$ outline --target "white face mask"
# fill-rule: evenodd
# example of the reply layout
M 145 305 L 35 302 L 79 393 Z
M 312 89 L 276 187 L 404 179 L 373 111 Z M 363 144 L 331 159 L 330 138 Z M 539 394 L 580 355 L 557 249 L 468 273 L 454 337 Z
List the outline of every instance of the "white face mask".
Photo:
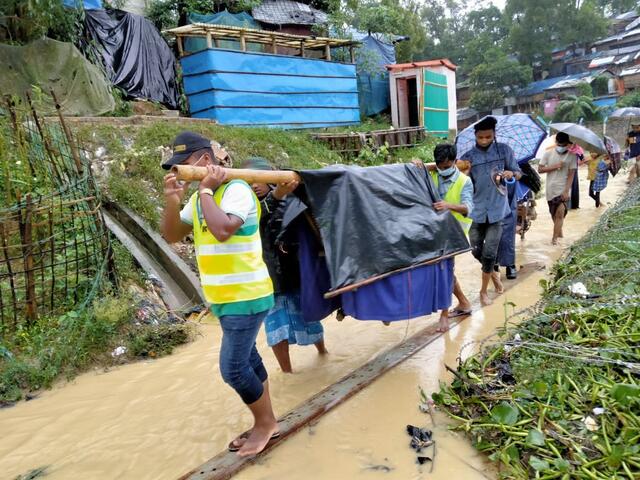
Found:
M 566 153 L 568 151 L 568 147 L 564 146 L 557 146 L 556 149 L 557 153 L 562 154 Z
M 438 173 L 443 177 L 448 177 L 454 174 L 456 169 L 455 165 L 452 166 L 446 169 L 443 169 L 437 168 Z

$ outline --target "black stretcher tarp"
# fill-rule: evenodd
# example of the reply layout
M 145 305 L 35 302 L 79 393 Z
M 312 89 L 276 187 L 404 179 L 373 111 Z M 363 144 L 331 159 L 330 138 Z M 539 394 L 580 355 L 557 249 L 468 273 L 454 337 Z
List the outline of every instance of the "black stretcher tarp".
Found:
M 469 249 L 468 241 L 459 223 L 448 211 L 437 212 L 432 204 L 440 199 L 426 171 L 412 165 L 388 165 L 376 167 L 358 167 L 337 165 L 319 170 L 299 171 L 304 183 L 305 195 L 313 216 L 319 227 L 331 281 L 331 291 L 385 274 L 461 253 Z
M 155 101 L 173 109 L 178 109 L 178 94 L 175 58 L 171 50 L 154 25 L 144 17 L 116 9 L 85 10 L 85 44 L 81 47 L 90 58 L 94 55 L 101 61 L 112 84 L 122 89 L 130 97 Z

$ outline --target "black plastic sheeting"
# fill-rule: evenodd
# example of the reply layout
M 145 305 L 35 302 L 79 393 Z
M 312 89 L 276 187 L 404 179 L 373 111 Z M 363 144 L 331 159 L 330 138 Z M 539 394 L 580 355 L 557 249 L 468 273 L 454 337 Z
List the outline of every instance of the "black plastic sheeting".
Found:
M 171 50 L 154 25 L 144 17 L 119 10 L 109 9 L 105 10 L 85 10 L 85 38 L 86 44 L 81 46 L 87 54 L 87 49 L 101 60 L 106 70 L 107 76 L 113 84 L 121 89 L 131 97 L 155 101 L 173 109 L 178 109 L 178 94 L 175 59 Z
M 306 193 L 305 198 L 318 225 L 325 251 L 332 291 L 373 277 L 467 251 L 470 246 L 460 225 L 448 211 L 437 212 L 432 204 L 440 199 L 426 171 L 411 165 L 388 165 L 378 167 L 355 167 L 335 166 L 318 170 L 300 171 Z

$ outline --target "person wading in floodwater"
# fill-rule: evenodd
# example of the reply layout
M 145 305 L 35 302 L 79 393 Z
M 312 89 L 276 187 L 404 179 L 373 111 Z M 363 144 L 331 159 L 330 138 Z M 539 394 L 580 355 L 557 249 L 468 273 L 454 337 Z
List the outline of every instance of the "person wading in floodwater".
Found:
M 467 236 L 472 224 L 470 214 L 473 209 L 473 185 L 471 179 L 459 170 L 456 164 L 457 149 L 454 145 L 444 143 L 436 145 L 434 152 L 435 164 L 424 165 L 421 160 L 413 160 L 412 163 L 420 168 L 427 168 L 441 200 L 434 203 L 434 209 L 440 212 L 449 211 L 459 223 Z M 444 332 L 450 329 L 449 318 L 471 315 L 471 304 L 465 295 L 456 276 L 454 274 L 453 293 L 459 304 L 450 312 L 448 308 L 441 310 L 438 332 Z
M 540 161 L 538 168 L 538 172 L 547 174 L 546 185 L 546 197 L 550 211 L 554 224 L 552 239 L 552 245 L 557 245 L 559 238 L 563 238 L 563 223 L 568 211 L 568 203 L 574 177 L 577 171 L 577 159 L 576 154 L 569 152 L 570 140 L 568 135 L 563 132 L 556 133 L 556 145 L 555 149 L 546 151 Z
M 497 293 L 503 293 L 503 288 L 499 275 L 494 270 L 503 227 L 502 222 L 511 212 L 507 196 L 496 187 L 496 176 L 508 181 L 521 178 L 521 173 L 511 148 L 507 145 L 496 141 L 495 132 L 497 121 L 495 117 L 488 116 L 474 126 L 476 146 L 459 157 L 471 163 L 470 176 L 474 184 L 473 209 L 471 213 L 472 224 L 469 235 L 473 256 L 482 264 L 482 281 L 479 299 L 484 306 L 492 303 L 487 291 L 489 284 L 492 280 Z
M 225 171 L 214 156 L 209 140 L 193 132 L 182 132 L 175 138 L 172 158 L 161 166 L 166 169 L 178 164 L 207 167 L 207 176 L 200 181 L 198 188 L 181 211 L 180 206 L 189 184 L 181 185 L 173 172 L 164 177 L 165 204 L 161 226 L 163 237 L 170 243 L 179 241 L 192 232 L 202 288 L 206 299 L 211 305 L 211 312 L 218 317 L 223 333 L 219 359 L 221 376 L 236 391 L 253 415 L 255 424 L 247 437 L 242 435 L 229 443 L 229 450 L 238 451 L 239 456 L 250 456 L 261 452 L 270 440 L 279 436 L 278 425 L 271 404 L 267 373 L 256 347 L 256 338 L 264 319 L 274 303 L 272 283 L 262 256 L 262 248 L 259 229 L 260 203 L 249 185 L 241 180 L 226 181 Z
M 261 204 L 263 214 L 260 221 L 260 228 L 263 245 L 263 257 L 268 268 L 274 285 L 275 305 L 268 314 L 265 320 L 265 331 L 268 344 L 272 349 L 283 372 L 293 373 L 289 349 L 290 344 L 305 345 L 314 345 L 320 355 L 328 354 L 324 341 L 324 330 L 320 321 L 306 322 L 303 314 L 300 294 L 301 282 L 298 254 L 298 239 L 290 232 L 282 232 L 282 224 L 288 208 L 294 200 L 288 195 L 298 187 L 297 180 L 288 183 L 280 184 L 274 188 L 266 184 L 255 183 L 251 185 Z M 264 158 L 254 157 L 247 160 L 242 167 L 257 170 L 272 170 L 269 164 Z

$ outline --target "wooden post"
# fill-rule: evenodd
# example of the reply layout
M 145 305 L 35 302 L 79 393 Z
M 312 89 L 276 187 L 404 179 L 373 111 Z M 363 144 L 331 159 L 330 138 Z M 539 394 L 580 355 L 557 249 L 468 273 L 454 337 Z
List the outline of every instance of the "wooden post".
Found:
M 325 59 L 327 60 L 331 60 L 331 51 L 329 43 L 328 42 L 325 46 Z
M 246 43 L 245 36 L 244 32 L 240 32 L 240 41 L 241 49 L 242 51 L 246 51 Z
M 83 167 L 80 159 L 80 155 L 78 151 L 76 142 L 74 142 L 71 132 L 66 123 L 62 114 L 61 107 L 56 96 L 52 88 L 50 92 L 54 101 L 56 110 L 59 118 L 60 123 L 62 127 L 68 143 L 76 166 L 77 172 L 79 175 L 83 175 Z
M 300 56 L 304 58 L 305 56 L 305 50 L 304 39 L 300 41 Z
M 214 37 L 214 44 L 216 48 L 219 48 L 220 46 L 220 42 L 218 38 L 216 37 Z
M 181 36 L 177 36 L 177 43 L 179 55 L 181 58 L 184 54 L 184 52 L 182 38 Z
M 4 222 L 0 222 L 0 235 L 1 241 L 0 246 L 3 252 L 5 265 L 6 267 L 9 279 L 12 302 L 13 330 L 14 332 L 17 327 L 18 304 L 16 296 L 17 291 L 15 286 L 13 268 L 12 270 L 11 256 L 9 250 L 8 240 L 9 234 L 5 234 Z
M 207 32 L 206 36 L 206 40 L 207 48 L 209 49 L 213 48 L 212 36 L 210 32 Z
M 273 54 L 277 54 L 277 42 L 275 36 L 273 36 L 271 37 L 272 43 L 272 52 Z
M 32 237 L 32 208 L 31 194 L 27 194 L 24 216 L 20 215 L 20 230 L 21 236 L 24 271 L 26 279 L 25 287 L 26 289 L 26 316 L 29 322 L 34 322 L 37 316 L 36 284 L 35 279 Z
M 352 44 L 349 48 L 350 57 L 351 63 L 355 63 L 355 54 L 354 47 Z

